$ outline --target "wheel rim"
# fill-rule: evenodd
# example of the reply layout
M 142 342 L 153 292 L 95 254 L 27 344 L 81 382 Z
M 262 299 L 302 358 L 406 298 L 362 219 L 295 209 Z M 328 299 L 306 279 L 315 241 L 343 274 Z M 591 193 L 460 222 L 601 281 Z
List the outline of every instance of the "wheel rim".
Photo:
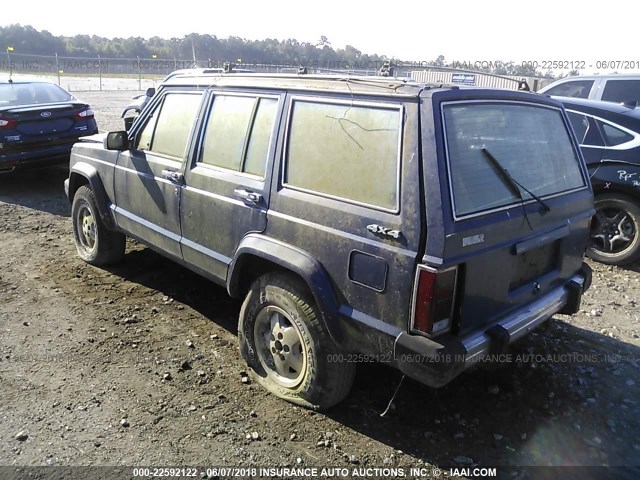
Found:
M 629 213 L 618 208 L 605 207 L 597 209 L 591 227 L 591 243 L 593 249 L 605 255 L 618 255 L 623 253 L 630 248 L 633 244 L 637 234 L 637 227 Z
M 95 218 L 91 209 L 85 204 L 78 209 L 77 218 L 77 229 L 78 239 L 82 247 L 90 251 L 94 249 L 97 241 L 97 231 Z
M 278 307 L 270 305 L 260 311 L 256 318 L 254 330 L 254 336 L 258 358 L 267 375 L 279 384 L 287 388 L 293 388 L 300 384 L 305 374 L 307 366 L 307 360 L 300 331 L 285 311 Z

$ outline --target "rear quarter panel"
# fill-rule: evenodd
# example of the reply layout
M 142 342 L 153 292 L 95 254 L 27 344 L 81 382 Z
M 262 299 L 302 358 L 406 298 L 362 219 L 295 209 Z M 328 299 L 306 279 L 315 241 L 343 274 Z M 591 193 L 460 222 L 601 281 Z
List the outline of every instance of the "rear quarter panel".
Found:
M 598 164 L 590 165 L 589 170 L 592 185 L 595 193 L 608 193 L 619 192 L 631 196 L 640 202 L 640 164 L 634 164 L 622 161 L 608 160 Z

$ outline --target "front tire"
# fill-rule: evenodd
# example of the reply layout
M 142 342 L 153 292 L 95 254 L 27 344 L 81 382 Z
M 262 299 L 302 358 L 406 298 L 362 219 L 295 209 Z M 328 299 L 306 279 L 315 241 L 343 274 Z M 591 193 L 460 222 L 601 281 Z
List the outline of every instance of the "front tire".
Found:
M 596 214 L 592 219 L 590 238 L 590 246 L 586 253 L 590 258 L 603 263 L 613 265 L 624 265 L 632 262 L 640 257 L 640 206 L 626 196 L 615 194 L 597 195 L 595 201 Z
M 122 233 L 108 229 L 101 220 L 93 191 L 88 186 L 81 186 L 74 195 L 72 205 L 72 218 L 74 239 L 79 256 L 87 263 L 97 266 L 104 266 L 116 263 L 124 257 L 126 237 Z
M 315 410 L 323 410 L 334 406 L 346 397 L 352 385 L 355 373 L 355 364 L 346 362 L 324 328 L 318 310 L 304 283 L 294 276 L 285 274 L 267 274 L 255 281 L 247 295 L 240 311 L 239 338 L 241 353 L 251 370 L 253 378 L 268 391 L 285 400 Z

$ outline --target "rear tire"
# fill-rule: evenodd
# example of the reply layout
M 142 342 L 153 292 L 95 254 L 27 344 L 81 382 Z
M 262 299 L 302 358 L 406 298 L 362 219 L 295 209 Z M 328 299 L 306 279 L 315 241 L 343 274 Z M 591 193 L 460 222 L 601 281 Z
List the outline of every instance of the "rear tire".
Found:
M 79 256 L 87 263 L 97 266 L 104 266 L 116 263 L 124 257 L 126 237 L 122 233 L 108 229 L 100 217 L 93 191 L 87 186 L 81 186 L 74 195 L 72 205 L 72 219 L 74 239 Z
M 602 263 L 613 265 L 623 265 L 633 262 L 640 257 L 640 205 L 625 196 L 617 194 L 596 195 L 595 202 L 596 213 L 591 222 L 590 245 L 586 254 L 591 258 Z
M 262 276 L 254 282 L 244 301 L 240 312 L 239 339 L 241 353 L 251 370 L 253 378 L 268 391 L 285 400 L 315 410 L 324 410 L 341 402 L 347 395 L 352 385 L 355 373 L 355 364 L 347 362 L 327 333 L 314 302 L 303 282 L 293 275 L 273 273 Z

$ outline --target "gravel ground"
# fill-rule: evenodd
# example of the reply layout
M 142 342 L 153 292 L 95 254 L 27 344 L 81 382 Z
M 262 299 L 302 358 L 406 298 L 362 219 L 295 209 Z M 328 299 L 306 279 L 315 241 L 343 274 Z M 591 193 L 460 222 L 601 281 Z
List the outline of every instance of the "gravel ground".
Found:
M 475 368 L 438 391 L 405 379 L 387 415 L 381 417 L 401 378 L 401 374 L 382 365 L 360 364 L 356 381 L 347 401 L 325 414 L 307 411 L 276 399 L 245 379 L 246 369 L 238 354 L 236 332 L 239 303 L 229 298 L 224 290 L 138 244 L 129 241 L 125 261 L 117 267 L 102 270 L 85 264 L 76 255 L 71 233 L 70 209 L 63 192 L 64 167 L 0 177 L 0 465 L 42 465 L 305 466 L 360 468 L 423 467 L 498 466 L 506 478 L 525 478 L 521 465 L 640 465 L 640 264 L 619 268 L 594 264 L 594 284 L 584 299 L 582 312 L 572 317 L 560 316 L 512 348 L 512 360 L 499 368 Z M 87 92 L 79 96 L 93 105 L 102 132 L 121 128 L 120 109 L 137 92 Z

